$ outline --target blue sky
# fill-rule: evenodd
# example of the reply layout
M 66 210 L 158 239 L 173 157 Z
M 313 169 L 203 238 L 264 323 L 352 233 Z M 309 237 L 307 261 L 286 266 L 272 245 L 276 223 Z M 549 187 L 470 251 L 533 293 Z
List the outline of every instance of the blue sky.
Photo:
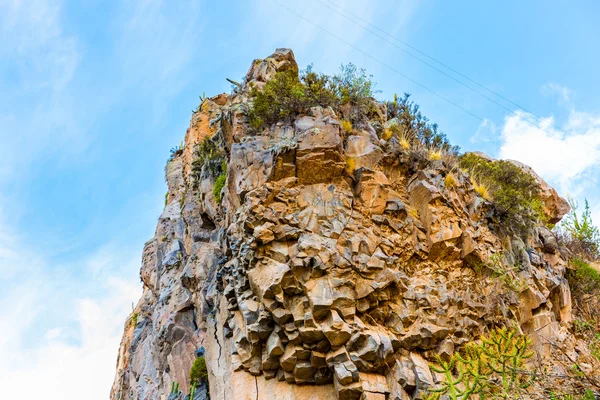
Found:
M 316 70 L 334 74 L 342 63 L 352 62 L 373 74 L 382 98 L 409 91 L 424 113 L 465 150 L 483 150 L 494 156 L 519 159 L 530 164 L 562 193 L 589 199 L 600 222 L 600 207 L 595 201 L 600 193 L 600 81 L 597 74 L 600 3 L 590 0 L 570 4 L 544 1 L 386 1 L 330 0 L 278 1 L 351 45 L 342 42 L 270 0 L 214 2 L 145 0 L 114 2 L 98 1 L 0 0 L 0 328 L 0 386 L 5 398 L 26 387 L 33 398 L 37 389 L 49 399 L 71 399 L 85 393 L 93 399 L 106 399 L 113 379 L 118 345 L 124 320 L 141 292 L 138 273 L 143 242 L 151 238 L 164 201 L 163 168 L 171 147 L 181 143 L 200 94 L 213 95 L 231 89 L 225 78 L 241 79 L 253 59 L 268 56 L 276 47 L 291 47 L 302 68 L 312 62 Z M 337 4 L 538 115 L 540 120 L 495 96 L 507 111 L 399 50 L 414 51 L 387 37 L 396 47 L 334 12 Z M 388 68 L 384 63 L 480 117 L 475 118 Z M 32 376 L 38 376 L 36 388 L 29 385 Z

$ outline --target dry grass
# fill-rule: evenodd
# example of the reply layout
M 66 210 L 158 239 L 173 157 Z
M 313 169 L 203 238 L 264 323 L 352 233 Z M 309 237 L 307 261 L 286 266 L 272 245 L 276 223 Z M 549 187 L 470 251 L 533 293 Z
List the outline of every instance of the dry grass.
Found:
M 356 161 L 355 159 L 350 157 L 346 157 L 345 162 L 346 160 L 346 170 L 349 174 L 353 174 L 356 169 Z
M 431 149 L 428 152 L 428 158 L 430 161 L 434 161 L 441 160 L 442 158 L 442 152 L 441 150 Z
M 411 146 L 409 140 L 405 138 L 400 138 L 399 141 L 400 146 L 405 150 L 408 150 Z
M 342 120 L 341 123 L 341 129 L 346 133 L 351 133 L 353 129 L 353 127 L 351 121 L 346 120 Z
M 493 199 L 492 198 L 487 187 L 483 183 L 479 183 L 473 178 L 471 178 L 471 183 L 472 183 L 477 194 L 486 200 L 490 201 Z
M 417 209 L 411 206 L 409 206 L 408 208 L 407 206 L 407 211 L 408 215 L 412 217 L 414 219 L 418 219 L 418 213 Z
M 449 188 L 452 188 L 457 186 L 457 182 L 456 178 L 453 173 L 448 173 L 445 178 L 444 181 L 444 185 Z
M 383 130 L 382 139 L 387 141 L 387 140 L 391 139 L 392 135 L 393 135 L 391 129 L 387 128 Z

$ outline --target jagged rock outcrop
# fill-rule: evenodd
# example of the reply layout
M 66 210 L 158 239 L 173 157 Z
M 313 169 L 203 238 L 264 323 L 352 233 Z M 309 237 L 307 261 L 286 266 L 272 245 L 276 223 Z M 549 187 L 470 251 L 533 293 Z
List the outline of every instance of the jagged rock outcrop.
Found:
M 183 393 L 189 392 L 189 371 L 199 349 L 205 348 L 211 399 L 420 399 L 424 391 L 441 379 L 428 367 L 438 354 L 443 357 L 502 321 L 515 320 L 532 339 L 541 358 L 550 353 L 549 340 L 577 357 L 574 340 L 567 331 L 571 319 L 569 286 L 564 278 L 565 264 L 552 233 L 541 225 L 529 240 L 501 237 L 488 222 L 489 204 L 475 193 L 468 176 L 456 170 L 456 184 L 448 188 L 443 180 L 449 169 L 443 160 L 427 161 L 414 169 L 413 154 L 399 146 L 396 137 L 384 141 L 370 124 L 346 134 L 340 128 L 341 119 L 334 111 L 317 107 L 289 124 L 278 123 L 261 132 L 252 132 L 245 121 L 249 87 L 261 87 L 278 71 L 298 68 L 291 50 L 279 50 L 264 60 L 254 60 L 240 89 L 205 100 L 192 118 L 183 151 L 168 162 L 165 170 L 169 191 L 154 237 L 144 247 L 141 273 L 144 291 L 124 334 L 111 399 L 168 399 L 172 382 L 178 382 Z M 194 147 L 208 136 L 222 145 L 227 163 L 227 177 L 220 202 L 214 197 L 214 175 L 193 173 Z M 477 271 L 496 254 L 506 254 L 520 269 L 505 272 L 521 284 L 516 290 L 507 287 L 506 281 Z M 557 222 L 568 210 L 558 195 L 544 183 L 543 192 L 549 221 Z

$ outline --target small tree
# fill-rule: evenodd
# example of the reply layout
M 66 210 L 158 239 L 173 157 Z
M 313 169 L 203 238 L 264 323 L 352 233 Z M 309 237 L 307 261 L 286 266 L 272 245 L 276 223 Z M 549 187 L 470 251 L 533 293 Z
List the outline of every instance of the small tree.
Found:
M 208 382 L 208 373 L 205 359 L 204 355 L 196 358 L 194 362 L 190 371 L 190 383 L 194 383 L 198 384 L 204 382 Z
M 563 231 L 563 241 L 572 252 L 577 256 L 591 260 L 596 260 L 600 258 L 600 234 L 598 227 L 594 226 L 588 201 L 586 198 L 584 210 L 581 214 L 578 211 L 578 203 L 573 199 L 569 197 L 569 202 L 571 210 L 560 224 Z

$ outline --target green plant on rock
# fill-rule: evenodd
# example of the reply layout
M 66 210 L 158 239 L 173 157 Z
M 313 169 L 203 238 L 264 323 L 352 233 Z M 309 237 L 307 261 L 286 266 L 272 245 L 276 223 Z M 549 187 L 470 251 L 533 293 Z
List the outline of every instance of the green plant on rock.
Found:
M 395 93 L 394 100 L 390 102 L 386 102 L 388 118 L 391 122 L 388 135 L 398 137 L 401 143 L 406 142 L 402 147 L 407 148 L 414 145 L 423 146 L 429 149 L 440 150 L 456 156 L 459 149 L 457 146 L 452 146 L 444 133 L 438 129 L 438 125 L 429 121 L 419 110 L 419 105 L 410 100 L 410 94 L 406 93 L 400 99 Z
M 247 113 L 249 125 L 252 129 L 259 130 L 278 122 L 290 123 L 299 115 L 308 113 L 311 107 L 330 107 L 337 112 L 341 112 L 348 121 L 353 124 L 361 124 L 371 110 L 371 103 L 375 85 L 363 69 L 357 69 L 353 64 L 341 65 L 340 73 L 332 76 L 314 72 L 311 65 L 299 73 L 296 69 L 277 72 L 262 88 L 255 87 L 251 89 L 250 94 L 253 103 Z
M 193 383 L 199 384 L 203 382 L 208 382 L 208 373 L 205 359 L 204 355 L 196 358 L 194 362 L 190 371 L 190 384 L 195 384 Z
M 600 361 L 600 333 L 596 333 L 592 339 L 591 338 L 591 343 L 589 344 L 589 348 L 592 355 L 594 357 L 599 361 Z
M 590 260 L 595 260 L 600 259 L 600 231 L 594 224 L 592 220 L 590 207 L 586 198 L 583 212 L 579 213 L 577 202 L 569 197 L 569 202 L 571 209 L 567 215 L 561 222 L 559 230 L 562 231 L 563 240 L 564 244 L 568 247 L 573 255 Z
M 195 393 L 197 384 L 196 382 L 193 382 L 191 387 L 190 389 L 189 400 L 193 400 L 194 398 Z
M 136 312 L 132 314 L 131 319 L 131 323 L 134 328 L 137 324 L 138 317 L 138 313 Z
M 444 379 L 438 387 L 429 389 L 428 400 L 438 400 L 444 396 L 452 400 L 457 400 L 497 398 L 512 399 L 531 384 L 531 376 L 523 372 L 525 360 L 532 357 L 534 353 L 528 349 L 532 342 L 525 336 L 518 335 L 517 331 L 501 328 L 490 332 L 489 336 L 481 338 L 481 343 L 472 342 L 466 345 L 463 351 L 452 356 L 449 361 L 445 362 L 438 358 L 439 366 L 431 365 L 433 370 L 443 375 Z
M 200 103 L 199 104 L 196 109 L 193 109 L 192 112 L 193 114 L 197 113 L 201 111 L 201 108 L 204 101 L 205 101 L 207 97 L 204 91 L 201 96 L 199 96 Z
M 199 143 L 197 145 L 194 152 L 194 160 L 192 163 L 192 172 L 196 179 L 196 180 L 200 180 L 203 176 L 207 175 L 212 177 L 216 177 L 225 172 L 223 167 L 226 155 L 222 147 L 219 142 L 220 136 L 216 135 L 212 137 L 206 137 Z
M 221 201 L 222 194 L 221 194 L 226 182 L 227 176 L 224 172 L 223 174 L 222 174 L 216 178 L 213 189 L 213 194 L 217 203 Z
M 569 261 L 572 268 L 568 269 L 566 273 L 566 277 L 569 282 L 572 291 L 580 296 L 594 294 L 600 296 L 600 272 L 594 268 L 587 262 L 579 258 L 575 258 Z
M 179 392 L 179 383 L 174 383 L 176 382 L 172 381 L 171 391 L 170 394 L 178 394 Z
M 182 141 L 179 146 L 174 147 L 170 149 L 170 155 L 168 159 L 168 161 L 171 161 L 176 157 L 182 154 L 183 154 L 184 146 L 183 141 Z
M 506 259 L 502 253 L 496 253 L 490 257 L 488 261 L 483 265 L 493 272 L 494 276 L 502 281 L 507 288 L 517 293 L 519 293 L 527 287 L 527 283 L 519 275 L 519 266 L 517 265 L 512 266 L 507 264 Z
M 512 233 L 524 237 L 528 235 L 535 224 L 543 219 L 541 212 L 543 206 L 539 197 L 539 187 L 534 177 L 513 163 L 502 160 L 492 161 L 473 153 L 468 153 L 460 156 L 460 167 L 469 171 L 471 175 L 477 177 L 478 184 L 484 184 L 489 192 L 494 208 L 494 214 L 498 220 L 500 226 L 504 226 Z

